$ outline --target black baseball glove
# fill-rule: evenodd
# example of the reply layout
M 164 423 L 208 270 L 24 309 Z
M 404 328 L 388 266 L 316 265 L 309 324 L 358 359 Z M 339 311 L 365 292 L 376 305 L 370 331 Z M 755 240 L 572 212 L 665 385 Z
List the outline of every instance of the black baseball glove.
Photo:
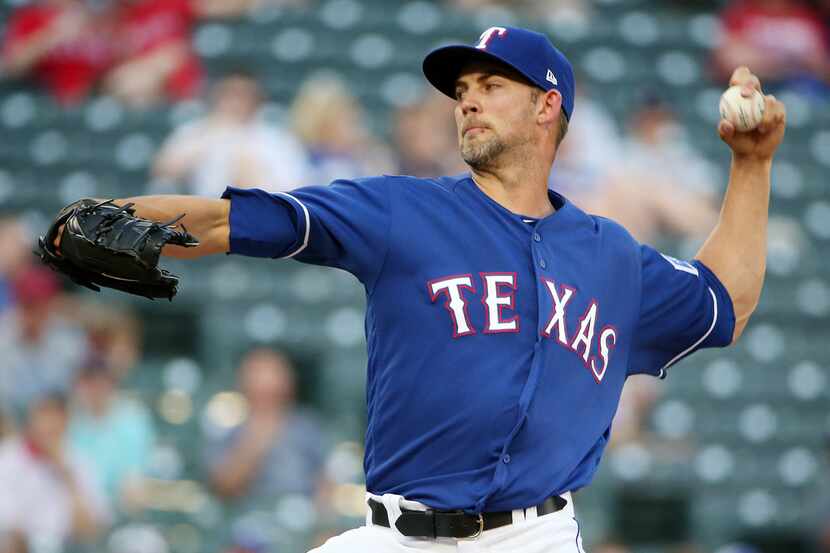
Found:
M 132 202 L 118 208 L 112 200 L 102 201 L 82 199 L 63 208 L 44 236 L 39 238 L 37 252 L 44 263 L 56 271 L 66 275 L 78 284 L 99 292 L 102 286 L 150 298 L 174 298 L 180 278 L 157 266 L 162 247 L 167 244 L 189 247 L 197 246 L 199 241 L 182 226 L 178 230 L 176 224 L 184 215 L 166 223 L 158 223 L 136 217 Z M 54 247 L 60 231 L 59 248 Z

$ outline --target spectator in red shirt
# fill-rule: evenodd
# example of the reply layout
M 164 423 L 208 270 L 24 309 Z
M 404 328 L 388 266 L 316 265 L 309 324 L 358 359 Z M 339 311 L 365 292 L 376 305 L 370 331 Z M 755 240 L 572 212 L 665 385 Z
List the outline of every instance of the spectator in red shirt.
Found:
M 721 15 L 723 38 L 715 54 L 715 66 L 721 78 L 726 81 L 733 67 L 747 64 L 770 88 L 788 88 L 814 95 L 826 96 L 830 91 L 830 34 L 819 13 L 802 0 L 733 0 Z
M 97 80 L 108 68 L 112 59 L 110 34 L 105 16 L 93 11 L 81 0 L 45 0 L 18 9 L 12 15 L 5 30 L 5 37 L 2 47 L 2 66 L 5 73 L 17 77 L 31 77 L 38 81 L 62 103 L 71 104 L 80 101 L 90 92 Z
M 204 17 L 234 16 L 246 11 L 255 4 L 255 0 L 118 0 L 115 19 L 118 53 L 118 64 L 107 76 L 105 84 L 107 91 L 128 104 L 137 107 L 151 105 L 164 100 L 176 101 L 197 96 L 203 81 L 203 71 L 199 60 L 191 45 L 191 30 L 197 19 Z

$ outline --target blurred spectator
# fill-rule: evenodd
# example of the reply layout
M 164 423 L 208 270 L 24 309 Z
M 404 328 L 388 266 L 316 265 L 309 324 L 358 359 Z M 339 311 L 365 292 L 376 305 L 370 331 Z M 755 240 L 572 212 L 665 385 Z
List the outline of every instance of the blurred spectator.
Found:
M 115 304 L 106 304 L 86 300 L 73 306 L 73 315 L 86 331 L 90 347 L 94 354 L 101 357 L 103 361 L 110 369 L 117 381 L 124 378 L 140 359 L 142 328 L 139 320 L 123 306 Z
M 287 358 L 280 353 L 266 349 L 258 349 L 247 354 L 241 362 L 238 373 L 240 390 L 247 402 L 247 418 L 243 423 L 209 443 L 206 456 L 211 484 L 219 495 L 228 499 L 245 499 L 253 502 L 277 498 L 283 494 L 299 494 L 314 497 L 322 491 L 325 442 L 323 435 L 313 418 L 295 407 L 295 383 L 294 370 Z
M 21 532 L 13 529 L 12 531 L 0 532 L 0 553 L 28 553 L 28 549 L 26 541 L 26 536 Z
M 29 240 L 25 228 L 17 218 L 9 216 L 10 217 L 0 217 L 0 314 L 6 309 L 13 305 L 11 285 L 13 279 L 16 274 L 34 260 L 31 253 Z
M 814 96 L 828 96 L 830 92 L 830 32 L 818 12 L 807 3 L 799 0 L 732 0 L 721 14 L 723 39 L 714 53 L 715 66 L 721 80 L 726 81 L 736 66 L 748 65 L 759 77 L 767 89 L 786 88 L 796 90 Z
M 609 445 L 609 449 L 614 449 L 621 446 L 633 444 L 646 445 L 649 440 L 648 431 L 648 421 L 654 407 L 661 394 L 663 388 L 656 379 L 641 374 L 627 378 L 623 391 L 613 422 Z
M 86 355 L 88 345 L 85 334 L 80 327 L 69 322 L 61 313 L 61 296 L 58 282 L 53 272 L 43 266 L 32 266 L 18 273 L 13 279 L 11 288 L 16 307 L 0 315 L 0 405 L 18 411 L 26 406 L 32 398 L 42 394 L 44 390 L 68 391 L 75 371 Z
M 117 63 L 105 78 L 105 87 L 108 92 L 132 107 L 146 107 L 165 100 L 174 101 L 195 97 L 199 93 L 203 78 L 202 65 L 191 44 L 191 31 L 198 18 L 240 15 L 255 4 L 255 0 L 116 0 L 115 27 Z
M 0 531 L 19 531 L 24 535 L 29 547 L 37 551 L 41 550 L 60 551 L 60 545 L 70 541 L 85 542 L 92 541 L 107 524 L 110 516 L 103 494 L 95 481 L 91 467 L 69 454 L 63 442 L 68 418 L 65 396 L 57 394 L 48 394 L 33 400 L 28 410 L 22 435 L 0 441 L 0 514 Z
M 711 230 L 717 219 L 715 172 L 710 163 L 694 151 L 685 137 L 685 131 L 669 107 L 651 97 L 631 115 L 629 134 L 624 140 L 620 152 L 620 162 L 607 178 L 603 187 L 590 197 L 582 199 L 584 208 L 596 214 L 606 216 L 620 223 L 640 241 L 653 242 L 666 233 L 676 238 L 701 239 Z
M 154 441 L 154 432 L 150 415 L 143 405 L 126 397 L 119 392 L 117 378 L 103 358 L 91 357 L 83 364 L 75 385 L 68 436 L 69 442 L 73 449 L 91 461 L 110 503 L 114 506 L 119 505 L 129 510 L 139 496 Z
M 206 117 L 187 124 L 176 130 L 163 146 L 155 162 L 154 173 L 159 182 L 154 187 L 166 192 L 174 182 L 187 182 L 187 192 L 199 195 L 218 197 L 228 184 L 245 188 L 254 187 L 272 191 L 284 191 L 304 185 L 308 177 L 308 162 L 301 144 L 288 132 L 264 121 L 258 117 L 264 99 L 263 92 L 255 78 L 249 73 L 239 71 L 226 75 L 212 90 L 210 110 Z
M 343 81 L 335 76 L 327 73 L 313 76 L 303 83 L 297 94 L 292 107 L 292 122 L 294 131 L 310 153 L 312 168 L 310 184 L 326 184 L 338 178 L 352 178 L 373 174 L 381 174 L 391 172 L 394 166 L 390 152 L 373 137 L 366 125 L 364 114 L 358 102 L 352 95 Z
M 394 130 L 395 141 L 398 157 L 399 173 L 423 177 L 462 173 L 466 169 L 458 153 L 456 128 L 452 114 L 454 103 L 442 94 L 430 92 L 414 104 L 399 108 L 395 115 Z
M 42 0 L 19 8 L 13 12 L 6 28 L 2 52 L 2 65 L 4 73 L 16 77 L 31 77 L 47 89 L 60 102 L 68 104 L 80 101 L 87 95 L 112 62 L 111 29 L 106 16 L 91 8 L 92 3 L 79 0 Z

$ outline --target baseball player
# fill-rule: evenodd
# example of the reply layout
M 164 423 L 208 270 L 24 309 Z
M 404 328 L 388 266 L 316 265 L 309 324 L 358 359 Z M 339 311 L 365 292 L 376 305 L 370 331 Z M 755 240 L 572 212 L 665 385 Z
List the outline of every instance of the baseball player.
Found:
M 732 150 L 731 174 L 719 222 L 693 261 L 676 260 L 638 242 L 611 220 L 586 214 L 546 185 L 551 167 L 574 110 L 574 79 L 570 62 L 541 34 L 520 28 L 492 27 L 473 45 L 454 45 L 431 51 L 422 64 L 427 80 L 454 100 L 459 147 L 470 173 L 429 179 L 393 175 L 340 181 L 279 194 L 229 187 L 220 199 L 176 196 L 151 196 L 128 199 L 138 217 L 160 222 L 186 212 L 183 223 L 200 241 L 196 247 L 164 246 L 164 253 L 182 258 L 224 253 L 300 261 L 348 270 L 363 283 L 367 295 L 368 411 L 364 464 L 368 492 L 366 525 L 325 542 L 316 553 L 429 551 L 580 553 L 583 547 L 570 493 L 590 483 L 606 445 L 623 384 L 629 375 L 644 373 L 663 378 L 671 366 L 700 348 L 728 346 L 739 337 L 758 301 L 764 270 L 771 159 L 785 132 L 785 107 L 772 96 L 765 96 L 765 114 L 758 130 L 738 134 L 732 124 L 721 120 L 717 131 Z M 739 68 L 730 79 L 748 95 L 761 84 L 747 68 Z

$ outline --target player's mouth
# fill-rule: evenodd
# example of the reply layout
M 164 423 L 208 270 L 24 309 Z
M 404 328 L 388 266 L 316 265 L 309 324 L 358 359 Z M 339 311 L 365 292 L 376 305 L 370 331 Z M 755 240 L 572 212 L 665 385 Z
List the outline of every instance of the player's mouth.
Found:
M 463 136 L 474 135 L 479 134 L 487 129 L 487 127 L 481 126 L 471 126 L 463 129 Z

